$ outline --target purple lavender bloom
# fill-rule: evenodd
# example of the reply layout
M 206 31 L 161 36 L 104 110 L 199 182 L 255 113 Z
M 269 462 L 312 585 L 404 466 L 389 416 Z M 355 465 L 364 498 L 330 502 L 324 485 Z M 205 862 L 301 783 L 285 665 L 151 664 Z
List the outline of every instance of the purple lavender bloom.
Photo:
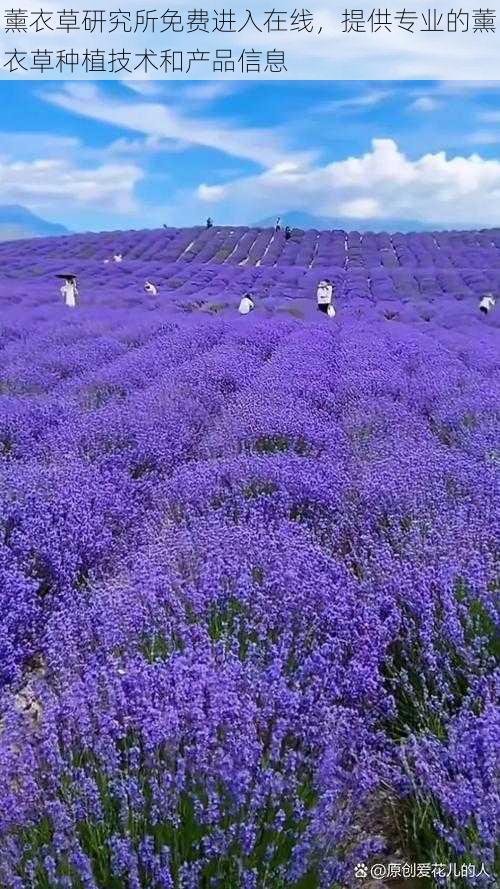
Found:
M 391 850 L 390 810 L 399 825 L 422 823 L 428 851 L 492 870 L 500 817 L 498 789 L 498 483 L 499 315 L 476 312 L 480 293 L 500 288 L 499 232 L 441 232 L 419 235 L 295 231 L 291 241 L 270 230 L 213 228 L 75 236 L 0 245 L 0 883 L 6 889 L 61 887 L 169 889 L 286 887 L 356 885 L 355 867 Z M 62 252 L 79 278 L 80 303 L 68 318 L 52 285 Z M 337 314 L 332 323 L 315 310 L 316 285 L 324 276 L 334 283 Z M 254 295 L 257 311 L 241 319 L 236 307 L 246 291 Z M 402 839 L 410 861 L 423 836 L 407 831 Z M 142 292 L 144 279 L 157 281 L 160 292 L 152 303 Z M 102 262 L 118 251 L 120 264 Z

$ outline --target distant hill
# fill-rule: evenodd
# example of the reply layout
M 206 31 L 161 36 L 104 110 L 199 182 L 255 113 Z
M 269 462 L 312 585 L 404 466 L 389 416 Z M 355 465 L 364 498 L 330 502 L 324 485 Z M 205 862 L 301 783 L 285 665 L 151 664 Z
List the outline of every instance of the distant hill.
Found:
M 15 240 L 24 238 L 54 236 L 68 233 L 68 229 L 62 225 L 49 222 L 34 214 L 25 207 L 18 205 L 0 205 L 0 241 Z
M 346 231 L 398 232 L 417 232 L 432 231 L 437 229 L 447 228 L 447 226 L 437 226 L 436 224 L 424 223 L 411 220 L 394 219 L 372 220 L 365 222 L 351 218 L 331 218 L 319 216 L 299 211 L 293 211 L 286 213 L 277 214 L 257 222 L 255 226 L 261 228 L 274 227 L 278 215 L 280 215 L 282 226 L 288 225 L 292 228 L 296 228 L 304 230 L 314 229 L 318 230 L 339 229 Z

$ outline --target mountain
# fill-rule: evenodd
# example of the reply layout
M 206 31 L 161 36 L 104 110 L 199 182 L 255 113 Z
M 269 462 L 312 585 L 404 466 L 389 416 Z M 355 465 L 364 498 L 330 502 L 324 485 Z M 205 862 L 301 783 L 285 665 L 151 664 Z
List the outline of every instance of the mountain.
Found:
M 26 208 L 18 205 L 0 205 L 0 241 L 15 240 L 24 238 L 39 237 L 67 234 L 69 230 L 62 225 L 49 222 L 34 214 Z
M 285 213 L 277 214 L 255 223 L 256 227 L 263 228 L 274 227 L 278 215 L 281 215 L 281 226 L 289 225 L 292 229 L 296 228 L 304 230 L 314 229 L 319 230 L 328 230 L 335 229 L 347 231 L 396 232 L 423 232 L 449 227 L 428 223 L 424 223 L 411 220 L 396 219 L 370 220 L 365 222 L 351 218 L 331 218 L 314 215 L 306 212 L 296 211 Z

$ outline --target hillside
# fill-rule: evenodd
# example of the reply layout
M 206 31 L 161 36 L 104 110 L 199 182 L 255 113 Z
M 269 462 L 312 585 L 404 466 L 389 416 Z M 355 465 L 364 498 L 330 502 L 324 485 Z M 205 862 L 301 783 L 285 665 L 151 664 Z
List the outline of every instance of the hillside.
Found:
M 37 236 L 50 236 L 65 234 L 68 230 L 63 226 L 59 224 L 49 222 L 33 213 L 26 208 L 18 205 L 0 205 L 0 241 L 7 241 L 30 238 Z
M 121 293 L 117 307 L 126 299 L 144 307 L 142 288 L 145 279 L 154 279 L 164 296 L 169 295 L 168 305 L 218 310 L 237 305 L 240 295 L 250 289 L 267 309 L 286 308 L 292 302 L 297 310 L 312 308 L 316 283 L 324 274 L 333 279 L 339 296 L 347 307 L 352 301 L 357 311 L 368 312 L 374 300 L 380 312 L 385 302 L 398 301 L 398 311 L 412 316 L 429 308 L 433 316 L 441 313 L 440 295 L 453 296 L 455 312 L 461 300 L 477 300 L 483 291 L 500 289 L 500 230 L 389 235 L 338 231 L 296 231 L 290 242 L 271 229 L 215 228 L 208 230 L 201 228 L 75 235 L 17 243 L 15 249 L 8 244 L 0 244 L 0 260 L 5 278 L 22 283 L 37 281 L 37 294 L 55 292 L 57 272 L 70 270 L 79 275 L 83 306 L 97 305 L 101 296 Z M 116 265 L 111 259 L 119 251 L 124 261 Z
M 260 221 L 254 226 L 259 228 L 274 227 L 278 214 L 281 218 L 281 223 L 283 228 L 287 225 L 291 228 L 323 230 L 342 229 L 351 230 L 353 226 L 356 227 L 356 220 L 348 219 L 340 217 L 332 218 L 317 216 L 304 211 L 293 211 L 272 215 Z M 395 219 L 372 220 L 368 223 L 358 222 L 361 232 L 382 232 L 386 231 L 409 232 L 431 231 L 434 226 L 413 220 L 399 218 Z
M 473 889 L 480 872 L 492 888 L 500 800 L 493 780 L 500 727 L 494 673 L 498 618 L 499 305 L 489 316 L 477 311 L 481 294 L 500 290 L 500 230 L 403 235 L 300 231 L 289 242 L 269 229 L 195 229 L 77 235 L 0 244 L 0 887 L 9 889 L 329 889 L 386 886 L 390 863 L 401 867 L 407 889 L 420 889 L 416 861 L 438 868 L 423 885 L 439 886 L 441 861 L 457 868 L 453 889 Z M 325 274 L 336 283 L 338 316 L 333 320 L 315 311 L 316 285 Z M 78 274 L 79 306 L 67 309 L 59 291 L 61 272 Z M 235 310 L 244 291 L 254 293 L 258 310 L 243 318 Z M 146 279 L 158 284 L 157 297 L 143 292 Z

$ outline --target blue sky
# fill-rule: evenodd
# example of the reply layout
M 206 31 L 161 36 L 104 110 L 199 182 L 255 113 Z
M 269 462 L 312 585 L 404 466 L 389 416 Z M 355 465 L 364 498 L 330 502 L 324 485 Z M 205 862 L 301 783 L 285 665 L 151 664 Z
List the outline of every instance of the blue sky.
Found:
M 272 214 L 296 210 L 333 218 L 352 219 L 353 225 L 399 219 L 460 227 L 500 225 L 500 82 L 287 81 L 279 83 L 210 81 L 165 83 L 150 81 L 133 83 L 12 81 L 0 84 L 3 113 L 0 125 L 0 204 L 20 204 L 51 221 L 60 222 L 75 230 L 198 224 L 210 215 L 220 224 L 251 224 Z

